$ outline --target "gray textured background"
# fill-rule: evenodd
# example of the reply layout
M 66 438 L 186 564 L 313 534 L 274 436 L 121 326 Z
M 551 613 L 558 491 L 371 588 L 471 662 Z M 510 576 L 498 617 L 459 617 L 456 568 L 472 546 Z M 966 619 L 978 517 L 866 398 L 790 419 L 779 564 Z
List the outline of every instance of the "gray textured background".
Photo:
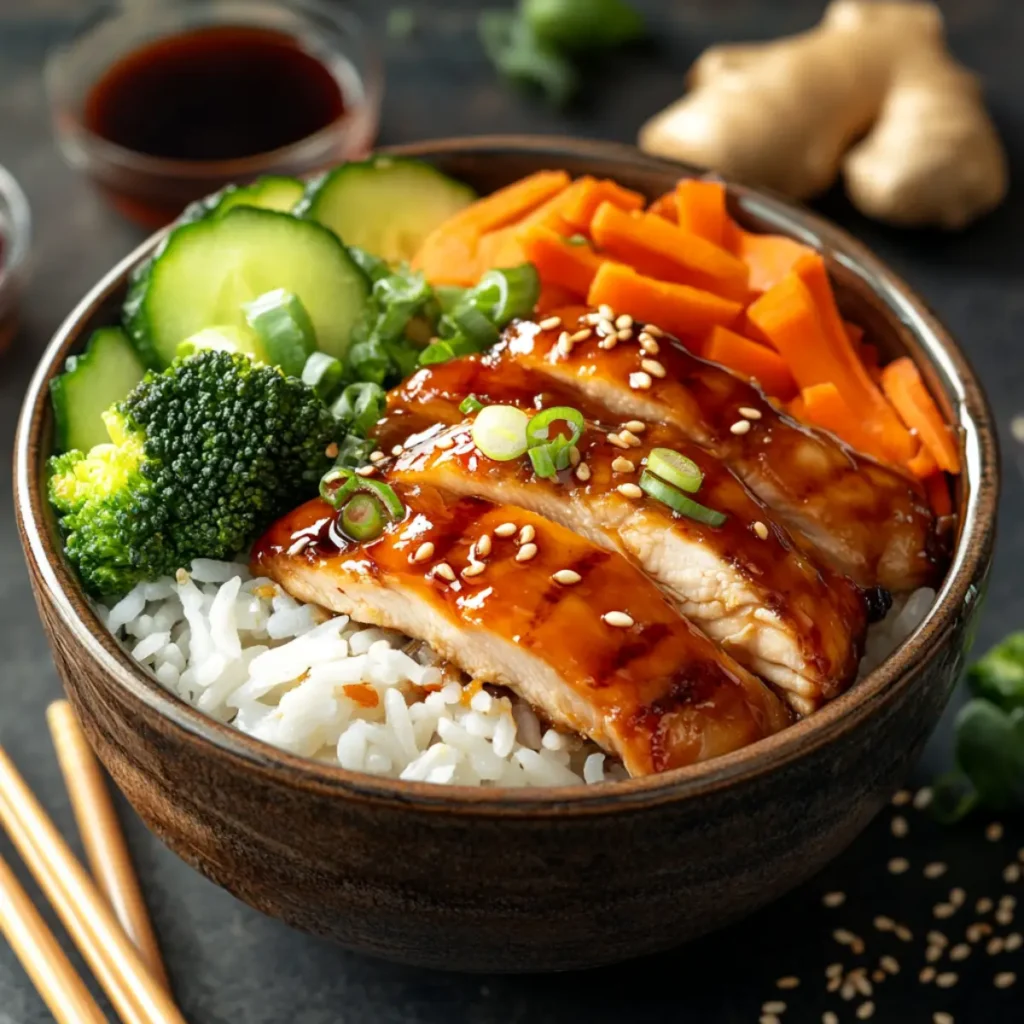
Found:
M 1024 828 L 1017 822 L 1001 845 L 984 842 L 979 821 L 949 832 L 914 816 L 910 837 L 897 842 L 882 819 L 822 878 L 741 926 L 694 946 L 629 965 L 581 975 L 515 978 L 471 978 L 405 969 L 354 956 L 260 916 L 209 884 L 164 849 L 124 807 L 127 828 L 182 1008 L 190 1021 L 271 1024 L 499 1022 L 754 1021 L 779 974 L 798 973 L 804 982 L 788 999 L 787 1022 L 819 1021 L 825 1006 L 853 1012 L 824 998 L 821 971 L 837 955 L 828 933 L 839 919 L 820 908 L 820 893 L 839 887 L 851 893 L 842 921 L 868 935 L 872 914 L 883 912 L 907 921 L 919 936 L 930 926 L 930 907 L 952 884 L 963 884 L 971 897 L 1000 895 L 999 870 L 1024 842 Z M 74 829 L 43 721 L 45 704 L 58 695 L 58 685 L 31 600 L 13 523 L 8 472 L 15 419 L 26 380 L 45 341 L 84 291 L 141 237 L 103 205 L 59 160 L 51 136 L 40 74 L 43 55 L 88 8 L 73 0 L 0 0 L 0 159 L 24 184 L 35 214 L 34 277 L 24 303 L 22 331 L 0 366 L 0 451 L 4 464 L 0 520 L 0 738 L 68 836 Z M 377 28 L 389 71 L 380 141 L 395 142 L 443 135 L 503 131 L 563 132 L 629 141 L 643 118 L 677 96 L 685 68 L 703 47 L 714 41 L 772 36 L 806 27 L 824 7 L 818 0 L 645 0 L 656 43 L 637 56 L 607 61 L 583 105 L 568 116 L 554 115 L 497 85 L 475 42 L 473 2 L 414 3 L 420 28 L 412 40 L 387 40 L 383 31 L 387 3 L 352 3 Z M 1005 428 L 1024 402 L 1023 202 L 1018 188 L 997 215 L 958 237 L 898 232 L 867 224 L 836 194 L 816 205 L 872 244 L 927 299 L 962 342 L 987 386 L 1004 439 L 1004 485 L 999 553 L 979 641 L 983 647 L 1024 622 L 1020 579 L 1024 540 L 1018 517 L 1024 504 L 1022 452 Z M 905 970 L 878 995 L 875 1020 L 924 1024 L 938 1008 L 955 1012 L 957 1022 L 1023 1021 L 1024 953 L 991 961 L 978 952 L 962 968 L 960 985 L 943 993 L 916 983 L 922 949 L 874 937 L 870 951 L 900 955 Z M 981 72 L 1019 179 L 1024 163 L 1024 5 L 1018 0 L 948 0 L 943 4 L 955 53 Z M 36 1024 L 50 1017 L 7 947 L 0 944 L 0 1024 Z M 922 780 L 946 763 L 948 717 L 917 773 Z M 990 980 L 996 969 L 1016 969 L 1023 978 L 1014 993 L 995 993 Z M 942 882 L 923 882 L 919 866 L 933 858 L 949 861 L 952 869 Z M 886 874 L 883 864 L 898 852 L 911 858 L 915 870 L 898 880 Z M 0 837 L 0 855 L 17 860 Z

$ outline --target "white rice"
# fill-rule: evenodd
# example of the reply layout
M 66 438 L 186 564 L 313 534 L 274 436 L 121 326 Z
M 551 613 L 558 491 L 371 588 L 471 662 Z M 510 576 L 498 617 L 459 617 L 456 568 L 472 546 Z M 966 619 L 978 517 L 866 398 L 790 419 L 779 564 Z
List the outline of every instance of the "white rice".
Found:
M 294 600 L 269 579 L 251 577 L 245 564 L 196 559 L 189 572 L 139 585 L 113 606 L 98 609 L 108 626 L 138 662 L 152 671 L 161 684 L 207 714 L 289 752 L 379 776 L 454 785 L 543 786 L 614 781 L 626 778 L 625 770 L 588 741 L 544 726 L 530 707 L 512 695 L 475 684 L 442 665 L 424 647 L 393 631 L 364 626 Z M 936 592 L 923 588 L 910 595 L 869 631 L 861 675 L 878 665 L 915 630 L 934 601 Z

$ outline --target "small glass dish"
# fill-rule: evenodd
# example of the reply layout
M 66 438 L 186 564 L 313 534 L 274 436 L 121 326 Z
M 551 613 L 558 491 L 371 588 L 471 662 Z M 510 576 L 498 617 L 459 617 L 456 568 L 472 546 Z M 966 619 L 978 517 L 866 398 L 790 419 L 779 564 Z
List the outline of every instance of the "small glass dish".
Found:
M 383 88 L 382 65 L 362 23 L 341 5 L 315 0 L 163 0 L 157 3 L 101 8 L 68 42 L 49 53 L 44 73 L 55 131 L 62 154 L 72 166 L 83 171 L 124 216 L 148 226 L 159 226 L 176 217 L 187 204 L 233 182 L 244 182 L 266 174 L 304 176 L 369 151 L 376 135 Z M 96 134 L 85 123 L 86 101 L 91 89 L 113 65 L 155 41 L 189 32 L 226 27 L 241 29 L 261 29 L 288 35 L 331 73 L 341 90 L 345 109 L 335 121 L 297 141 L 256 155 L 217 160 L 176 159 L 140 153 Z
M 30 250 L 31 220 L 28 202 L 17 180 L 4 168 L 0 165 L 0 352 L 7 348 L 17 330 L 19 300 L 28 275 L 28 259 Z

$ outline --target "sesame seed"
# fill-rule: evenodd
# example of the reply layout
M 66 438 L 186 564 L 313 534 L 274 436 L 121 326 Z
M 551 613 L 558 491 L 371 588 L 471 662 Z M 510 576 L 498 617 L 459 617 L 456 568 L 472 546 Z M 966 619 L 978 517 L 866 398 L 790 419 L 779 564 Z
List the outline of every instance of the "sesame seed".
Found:
M 995 956 L 1000 954 L 1004 951 L 1005 941 L 1000 937 L 996 936 L 989 940 L 989 941 L 986 945 L 986 953 L 990 956 Z
M 461 575 L 467 578 L 474 577 L 483 573 L 486 568 L 486 563 L 475 561 L 470 563 L 467 567 L 463 569 Z
M 766 1002 L 762 1006 L 762 1013 L 769 1014 L 780 1014 L 785 1012 L 787 1005 L 786 1003 L 780 1000 L 771 1000 Z
M 935 946 L 928 946 L 925 953 L 925 958 L 928 963 L 935 963 L 941 959 L 943 955 L 943 951 L 941 947 Z
M 634 372 L 629 375 L 629 385 L 632 389 L 639 390 L 648 390 L 652 385 L 652 378 L 647 372 Z
M 901 924 L 897 924 L 894 928 L 894 933 L 898 939 L 904 942 L 910 942 L 913 938 L 913 934 L 909 928 Z
M 451 449 L 455 443 L 454 439 L 450 435 L 445 435 L 438 438 L 435 443 L 435 446 L 440 449 L 445 450 Z
M 946 864 L 942 862 L 933 862 L 926 865 L 923 872 L 925 878 L 930 879 L 936 879 L 945 874 L 948 868 Z
M 786 976 L 776 980 L 776 987 L 781 990 L 793 990 L 799 987 L 800 983 L 800 979 L 795 976 Z
M 641 333 L 638 339 L 639 345 L 644 352 L 649 355 L 657 355 L 660 351 L 660 347 L 657 341 L 647 333 Z
M 743 417 L 750 420 L 759 420 L 762 418 L 762 414 L 759 409 L 752 407 L 740 407 L 738 410 L 739 414 Z
M 938 919 L 947 919 L 955 914 L 957 908 L 951 903 L 946 902 L 937 904 L 933 907 L 933 915 Z
M 834 908 L 841 906 L 846 901 L 846 893 L 839 891 L 826 893 L 822 898 L 822 902 L 825 907 Z
M 370 454 L 370 460 L 375 463 L 379 462 L 385 459 L 386 457 L 385 453 L 379 450 L 376 450 Z
M 913 805 L 916 810 L 924 810 L 931 804 L 933 797 L 933 790 L 929 787 L 923 787 L 916 792 L 913 801 Z
M 325 448 L 325 456 L 332 459 L 336 458 L 339 453 L 339 447 L 336 442 L 332 442 Z
M 1016 907 L 1017 903 L 1016 897 L 1010 894 L 1003 894 L 999 900 L 999 907 L 1012 909 Z
M 936 976 L 936 971 L 934 967 L 928 966 L 922 969 L 918 976 L 919 980 L 922 984 L 927 984 L 934 980 Z
M 826 983 L 826 991 L 829 993 L 834 993 L 842 986 L 843 982 L 842 977 L 833 977 Z
M 993 909 L 994 905 L 993 901 L 989 897 L 984 897 L 978 899 L 975 905 L 976 912 L 980 914 L 987 914 Z
M 591 478 L 591 472 L 589 468 L 585 463 L 581 463 L 575 470 L 575 474 L 578 480 L 585 482 Z
M 977 922 L 967 927 L 965 934 L 969 942 L 974 943 L 980 942 L 982 938 L 991 933 L 991 926 L 986 923 Z
M 893 817 L 890 825 L 892 836 L 899 838 L 904 838 L 909 832 L 909 827 L 905 818 L 899 815 Z
M 954 961 L 961 961 L 967 959 L 970 955 L 972 951 L 970 945 L 963 943 L 959 943 L 951 948 L 949 955 L 950 959 Z
M 537 545 L 533 543 L 528 543 L 521 546 L 515 557 L 516 562 L 525 562 L 530 560 L 535 557 L 538 551 Z
M 184 585 L 188 583 L 191 578 L 187 570 L 183 568 L 178 568 L 175 573 L 175 580 L 180 585 Z
M 1006 866 L 1003 872 L 1003 878 L 1009 885 L 1020 881 L 1021 875 L 1021 870 L 1020 865 L 1014 862 Z
M 600 322 L 601 318 L 599 313 L 595 312 L 591 312 L 582 316 L 579 322 L 594 325 Z
M 941 988 L 950 988 L 954 986 L 958 983 L 959 977 L 956 972 L 948 971 L 937 975 L 935 979 L 936 985 Z
M 635 471 L 635 464 L 630 460 L 622 456 L 618 456 L 611 462 L 611 468 L 614 473 L 631 473 Z
M 879 961 L 880 965 L 886 973 L 893 975 L 898 974 L 900 969 L 899 963 L 895 958 L 890 955 L 883 955 Z
M 837 977 L 843 975 L 843 965 L 840 963 L 832 963 L 825 969 L 825 977 L 830 978 Z
M 617 334 L 617 330 L 612 322 L 599 316 L 596 322 L 596 330 L 599 335 L 605 337 L 613 337 Z
M 948 901 L 958 908 L 964 904 L 966 897 L 965 891 L 959 887 L 955 887 L 950 890 Z
M 366 478 L 375 475 L 377 471 L 374 465 L 358 467 L 355 471 L 356 475 Z
M 874 1003 L 870 1001 L 866 1001 L 857 1008 L 856 1017 L 860 1020 L 867 1020 L 873 1016 L 875 1009 Z
M 839 1017 L 832 1011 L 825 1011 L 821 1017 L 822 1024 L 839 1024 Z
M 636 434 L 643 433 L 646 429 L 646 425 L 643 421 L 635 420 L 636 419 L 625 422 L 624 426 L 626 429 L 631 431 Z
M 635 499 L 642 497 L 643 492 L 637 484 L 627 482 L 617 486 L 616 489 L 620 494 L 628 498 Z
M 730 431 L 735 435 L 744 435 L 750 432 L 751 428 L 751 424 L 750 421 L 741 419 L 730 426 Z
M 1017 979 L 1015 973 L 1011 972 L 1001 972 L 994 977 L 993 982 L 994 986 L 1001 989 L 1008 988 L 1014 985 Z
M 890 860 L 887 866 L 888 870 L 891 874 L 898 875 L 904 873 L 909 869 L 910 865 L 909 861 L 905 858 L 901 857 L 897 857 Z
M 621 435 L 613 432 L 607 435 L 607 440 L 616 447 L 624 449 L 628 449 L 630 445 Z
M 628 341 L 632 339 L 632 330 L 628 328 L 624 329 L 618 330 L 616 336 L 618 341 Z
M 518 543 L 523 544 L 530 543 L 535 539 L 536 535 L 535 527 L 531 524 L 528 524 L 523 526 L 519 532 Z
M 489 533 L 483 533 L 477 540 L 474 547 L 477 555 L 481 557 L 486 557 L 492 552 L 492 541 Z
M 865 942 L 859 937 L 855 937 L 850 947 L 852 952 L 856 955 L 859 956 L 863 954 L 865 950 Z
M 517 532 L 517 528 L 515 524 L 511 522 L 507 522 L 502 524 L 501 524 L 494 529 L 494 534 L 499 537 L 504 538 L 510 537 Z
M 551 578 L 556 582 L 563 585 L 572 585 L 580 582 L 582 576 L 577 572 L 570 569 L 564 569 L 556 571 Z
M 849 979 L 853 984 L 856 991 L 865 996 L 871 996 L 873 992 L 873 988 L 871 983 L 867 977 L 865 968 L 859 968 L 849 974 Z
M 599 315 L 604 319 L 614 321 L 616 315 L 612 309 L 608 304 L 600 304 L 598 308 Z
M 995 919 L 998 924 L 1005 926 L 1012 924 L 1014 917 L 1013 913 L 1010 909 L 1001 907 L 996 912 Z
M 1004 832 L 1003 825 L 999 822 L 993 822 L 987 826 L 985 833 L 985 838 L 992 842 L 998 842 L 1003 838 Z
M 758 1024 L 782 1024 L 780 1017 L 774 1014 L 763 1014 L 759 1016 Z
M 653 337 L 657 338 L 661 338 L 665 336 L 665 332 L 661 328 L 656 325 L 651 323 L 647 323 L 644 328 L 645 331 Z
M 753 530 L 760 540 L 766 540 L 770 534 L 768 528 L 762 521 L 755 521 L 753 524 Z
M 645 371 L 653 377 L 661 378 L 665 378 L 667 374 L 665 367 L 658 360 L 651 358 L 645 358 L 641 360 L 641 369 Z
M 609 611 L 602 616 L 603 621 L 608 625 L 619 628 L 629 628 L 634 625 L 634 621 L 632 617 L 626 613 L 621 611 Z
M 391 452 L 392 456 L 400 456 L 403 450 L 403 445 L 397 444 L 392 447 Z
M 557 352 L 561 355 L 568 357 L 572 352 L 573 345 L 567 332 L 563 332 L 559 338 L 556 346 Z
M 584 341 L 590 338 L 592 334 L 591 328 L 587 327 L 573 333 L 569 338 L 569 341 L 574 344 Z
M 871 978 L 876 983 L 880 983 L 886 980 L 886 974 L 883 970 L 879 969 L 875 969 L 872 973 Z
M 598 347 L 603 350 L 609 351 L 615 348 L 618 342 L 617 337 L 613 336 L 604 339 L 598 343 Z
M 621 329 L 631 328 L 633 325 L 633 318 L 628 314 L 621 314 L 615 319 L 614 323 L 616 328 Z
M 885 932 L 893 931 L 895 927 L 895 922 L 887 916 L 879 915 L 874 918 L 874 925 L 877 930 Z
M 428 541 L 420 544 L 413 555 L 411 560 L 415 563 L 426 561 L 433 557 L 435 551 L 435 547 L 434 543 Z
M 1024 942 L 1024 939 L 1019 932 L 1013 932 L 1006 936 L 1004 947 L 1007 952 L 1013 952 L 1020 948 Z
M 932 1017 L 933 1024 L 955 1024 L 955 1020 L 952 1014 L 942 1011 L 936 1011 Z
M 927 940 L 930 944 L 944 947 L 949 944 L 949 940 L 945 934 L 936 930 L 930 930 L 927 934 Z
M 912 799 L 912 795 L 910 791 L 905 789 L 897 792 L 892 797 L 891 802 L 893 806 L 903 806 L 910 803 Z
M 578 466 L 582 458 L 581 454 L 577 446 L 573 445 L 569 450 L 570 465 L 573 467 Z
M 445 562 L 441 562 L 436 565 L 433 570 L 434 574 L 441 577 L 446 580 L 452 582 L 456 579 L 455 574 L 451 567 Z
M 538 327 L 542 330 L 551 330 L 556 329 L 562 325 L 561 317 L 556 316 L 552 316 L 542 320 L 538 323 Z
M 621 440 L 625 442 L 627 446 L 632 448 L 639 447 L 642 443 L 638 437 L 627 428 L 625 428 L 620 431 L 619 436 Z
M 834 930 L 832 934 L 835 941 L 840 944 L 845 945 L 851 945 L 857 938 L 849 929 L 840 928 Z

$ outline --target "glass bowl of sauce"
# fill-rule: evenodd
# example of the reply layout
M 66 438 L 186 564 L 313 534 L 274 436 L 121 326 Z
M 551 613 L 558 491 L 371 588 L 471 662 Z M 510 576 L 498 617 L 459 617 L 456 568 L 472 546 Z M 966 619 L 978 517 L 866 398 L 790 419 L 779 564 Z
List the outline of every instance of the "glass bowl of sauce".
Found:
M 18 305 L 28 274 L 28 260 L 30 248 L 31 220 L 28 202 L 16 179 L 0 165 L 0 353 L 8 347 L 18 328 Z
M 46 80 L 58 143 L 67 161 L 85 172 L 124 215 L 147 226 L 158 226 L 174 218 L 189 203 L 231 182 L 243 182 L 267 174 L 302 176 L 369 151 L 375 138 L 382 94 L 382 70 L 377 54 L 359 20 L 339 5 L 315 0 L 163 0 L 159 3 L 101 10 L 67 43 L 50 54 L 46 67 Z

